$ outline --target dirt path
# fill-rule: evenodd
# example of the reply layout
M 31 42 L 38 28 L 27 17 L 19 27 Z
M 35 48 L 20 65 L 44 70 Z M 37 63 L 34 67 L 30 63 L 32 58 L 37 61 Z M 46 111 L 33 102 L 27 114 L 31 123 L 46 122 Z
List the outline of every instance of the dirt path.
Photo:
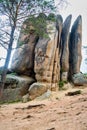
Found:
M 85 89 L 82 89 L 82 94 L 74 96 L 65 96 L 66 91 L 61 92 L 52 94 L 51 98 L 47 99 L 48 100 L 37 101 L 33 101 L 26 103 L 20 103 L 5 105 L 1 105 L 0 108 L 0 130 L 87 130 L 87 88 L 83 88 Z M 72 89 L 73 92 L 75 90 L 73 89 Z M 72 91 L 71 90 L 67 90 L 70 91 Z

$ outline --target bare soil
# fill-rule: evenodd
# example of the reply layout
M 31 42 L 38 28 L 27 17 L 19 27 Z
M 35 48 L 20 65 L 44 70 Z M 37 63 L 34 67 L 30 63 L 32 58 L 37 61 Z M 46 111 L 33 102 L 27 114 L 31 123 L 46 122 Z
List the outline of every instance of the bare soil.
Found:
M 25 103 L 21 103 L 9 104 L 0 105 L 0 130 L 87 130 L 87 87 L 83 88 L 85 89 L 77 88 L 71 89 L 64 91 L 56 92 L 52 92 L 52 94 L 50 98 L 43 100 L 36 100 L 29 102 Z M 82 93 L 78 95 L 70 96 L 66 96 L 66 93 L 72 91 L 78 90 L 81 89 Z

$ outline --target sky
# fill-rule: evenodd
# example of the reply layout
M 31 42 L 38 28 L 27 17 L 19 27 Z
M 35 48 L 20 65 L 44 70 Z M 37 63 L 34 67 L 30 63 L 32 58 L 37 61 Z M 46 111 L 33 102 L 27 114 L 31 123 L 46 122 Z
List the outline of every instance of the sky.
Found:
M 62 7 L 59 12 L 63 17 L 64 21 L 66 17 L 70 14 L 72 14 L 72 24 L 73 24 L 75 20 L 78 16 L 78 15 L 82 15 L 82 44 L 86 46 L 87 46 L 87 0 L 67 0 L 69 4 L 68 3 L 67 7 Z M 55 0 L 55 3 L 59 2 L 57 1 L 59 0 Z

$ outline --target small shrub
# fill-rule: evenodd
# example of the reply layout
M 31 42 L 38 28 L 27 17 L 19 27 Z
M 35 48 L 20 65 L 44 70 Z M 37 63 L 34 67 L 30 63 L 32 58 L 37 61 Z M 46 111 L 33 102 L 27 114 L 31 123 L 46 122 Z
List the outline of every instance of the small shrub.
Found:
M 67 81 L 59 81 L 58 86 L 59 84 L 59 90 L 65 90 L 63 88 L 65 83 L 66 84 L 69 82 Z
M 59 81 L 59 89 L 63 88 L 64 84 L 64 81 Z

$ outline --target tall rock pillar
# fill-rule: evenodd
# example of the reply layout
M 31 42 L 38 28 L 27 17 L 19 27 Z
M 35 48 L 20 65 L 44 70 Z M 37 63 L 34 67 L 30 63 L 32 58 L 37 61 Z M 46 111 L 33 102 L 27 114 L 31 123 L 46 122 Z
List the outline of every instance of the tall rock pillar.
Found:
M 69 33 L 71 22 L 72 17 L 70 14 L 66 19 L 63 25 L 62 35 L 61 39 L 62 37 L 62 47 L 61 52 L 62 50 L 61 55 L 60 61 L 61 65 L 61 80 L 63 80 L 67 81 L 69 68 Z
M 53 68 L 52 81 L 52 90 L 56 90 L 57 87 L 58 89 L 58 83 L 60 79 L 60 62 L 61 48 L 61 35 L 63 24 L 63 19 L 61 15 L 57 15 L 56 20 L 56 28 L 58 31 L 57 41 L 55 53 L 54 63 Z
M 82 17 L 80 16 L 78 16 L 72 27 L 70 37 L 70 43 L 69 47 L 70 55 L 70 61 L 69 59 L 70 63 L 70 72 L 72 75 L 80 72 L 80 68 L 82 57 L 81 51 L 82 43 Z
M 51 89 L 52 83 L 53 68 L 54 64 L 55 54 L 57 43 L 57 39 L 58 33 L 55 27 L 55 23 L 50 21 L 47 21 L 47 32 L 48 38 L 40 38 L 36 46 L 35 51 L 35 57 L 34 64 L 35 62 L 34 69 L 35 73 L 36 73 L 35 77 L 36 77 L 37 82 L 45 83 L 49 89 Z
M 87 84 L 87 81 L 82 73 L 80 73 L 80 68 L 82 57 L 81 49 L 82 45 L 82 17 L 79 15 L 73 25 L 71 30 L 70 39 L 70 43 L 69 47 L 70 57 L 69 61 L 70 63 L 70 67 L 69 71 L 70 69 L 69 73 L 70 73 L 69 77 L 71 77 L 71 79 L 75 86 L 76 85 L 82 85 Z

